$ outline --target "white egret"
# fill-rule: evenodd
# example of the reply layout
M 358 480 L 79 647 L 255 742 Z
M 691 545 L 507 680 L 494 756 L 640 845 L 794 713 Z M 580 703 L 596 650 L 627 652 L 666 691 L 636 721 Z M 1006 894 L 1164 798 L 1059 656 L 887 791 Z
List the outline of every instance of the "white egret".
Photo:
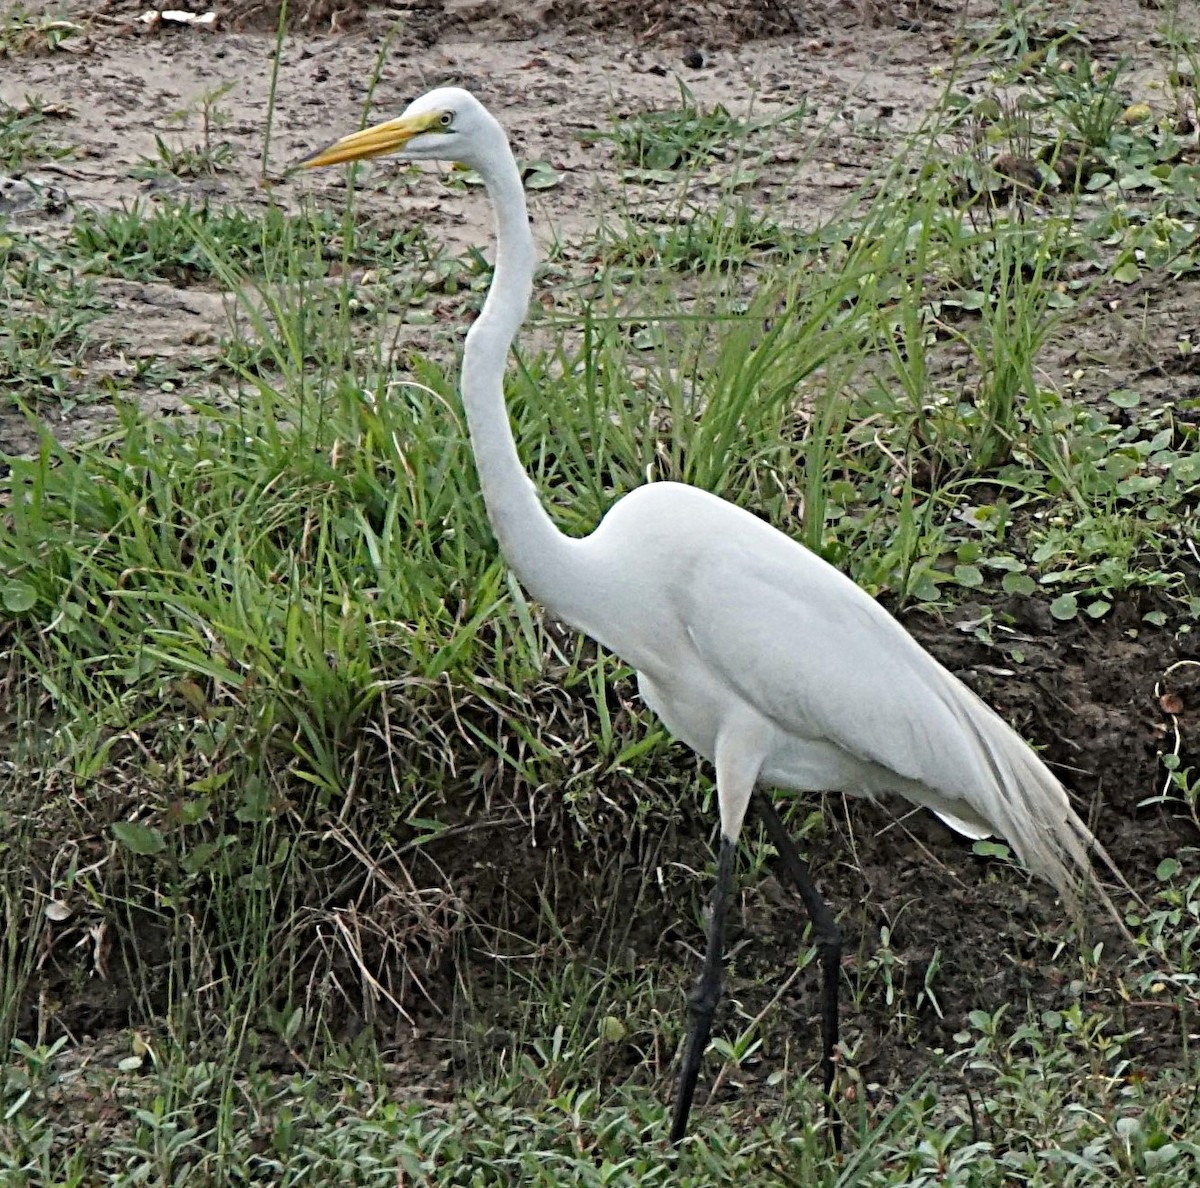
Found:
M 1096 843 L 1056 778 L 1012 728 L 922 648 L 873 599 L 821 558 L 754 515 L 706 491 L 675 482 L 654 482 L 625 494 L 587 538 L 569 538 L 555 527 L 519 459 L 502 389 L 506 358 L 530 301 L 536 256 L 520 174 L 502 126 L 469 92 L 442 87 L 415 100 L 400 117 L 346 136 L 303 163 L 321 167 L 390 153 L 411 161 L 454 161 L 478 171 L 495 210 L 497 248 L 493 281 L 480 315 L 466 334 L 460 393 L 486 507 L 503 555 L 523 586 L 554 615 L 592 637 L 636 670 L 641 695 L 673 734 L 715 765 L 720 819 L 718 870 L 702 974 L 690 998 L 690 1027 L 674 1108 L 671 1138 L 682 1139 L 720 991 L 726 909 L 732 894 L 735 846 L 752 797 L 811 918 L 822 965 L 822 1063 L 827 1110 L 834 1077 L 841 932 L 764 791 L 772 787 L 869 795 L 896 793 L 928 809 L 968 839 L 1000 834 L 1025 863 L 1069 899 Z M 841 1137 L 836 1110 L 830 1110 L 835 1142 Z

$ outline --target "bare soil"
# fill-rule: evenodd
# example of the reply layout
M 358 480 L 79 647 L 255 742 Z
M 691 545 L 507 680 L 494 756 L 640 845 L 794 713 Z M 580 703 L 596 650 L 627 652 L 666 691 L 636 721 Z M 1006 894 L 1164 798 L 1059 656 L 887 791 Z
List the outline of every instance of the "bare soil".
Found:
M 574 238 L 594 226 L 618 168 L 610 153 L 575 138 L 618 114 L 671 105 L 683 80 L 701 104 L 780 112 L 804 98 L 832 130 L 820 152 L 770 201 L 785 204 L 791 222 L 810 223 L 834 209 L 896 136 L 912 128 L 943 90 L 929 68 L 943 59 L 958 24 L 988 15 L 983 5 L 800 4 L 800 0 L 580 3 L 569 0 L 416 2 L 390 14 L 343 0 L 294 4 L 280 65 L 270 160 L 261 161 L 278 8 L 269 0 L 233 0 L 213 33 L 192 28 L 148 30 L 135 19 L 144 5 L 115 0 L 98 7 L 72 6 L 89 31 L 79 51 L 3 61 L 0 99 L 17 105 L 30 92 L 70 110 L 56 130 L 75 155 L 31 172 L 69 196 L 62 209 L 31 210 L 21 217 L 53 232 L 80 206 L 109 207 L 148 196 L 152 184 L 130 176 L 131 166 L 155 151 L 154 136 L 180 137 L 175 111 L 189 109 L 184 130 L 195 139 L 199 99 L 219 86 L 232 87 L 221 103 L 233 118 L 218 134 L 236 150 L 235 169 L 179 186 L 182 193 L 240 203 L 262 202 L 265 183 L 281 201 L 307 187 L 337 195 L 339 177 L 286 177 L 285 165 L 358 124 L 375 67 L 382 70 L 372 109 L 391 114 L 430 85 L 453 82 L 476 90 L 509 127 L 520 155 L 550 162 L 566 180 L 533 203 L 542 241 Z M 968 1010 L 1005 1003 L 1060 1006 L 1081 992 L 1067 963 L 1050 964 L 1030 934 L 1057 931 L 1060 911 L 1049 892 L 1014 877 L 1002 878 L 932 820 L 912 817 L 899 826 L 883 807 L 831 805 L 835 831 L 813 859 L 829 899 L 846 913 L 848 971 L 873 950 L 886 923 L 917 1027 L 898 1034 L 892 1012 L 869 990 L 847 1024 L 865 1080 L 887 1087 L 910 1079 L 929 1047 L 949 1047 Z M 1060 624 L 1016 611 L 1023 665 L 950 623 L 909 622 L 920 640 L 1040 745 L 1135 888 L 1151 888 L 1157 862 L 1199 842 L 1192 824 L 1161 805 L 1145 806 L 1164 780 L 1159 755 L 1180 734 L 1184 755 L 1196 755 L 1200 693 L 1184 687 L 1176 713 L 1165 713 L 1158 686 L 1173 662 L 1200 658 L 1200 646 L 1142 623 L 1145 606 L 1127 603 L 1099 623 Z M 595 895 L 578 893 L 562 873 L 600 878 L 601 857 L 580 857 L 552 811 L 538 833 L 521 820 L 460 836 L 429 849 L 431 863 L 461 871 L 458 890 L 485 917 L 490 903 L 528 903 L 529 919 L 507 918 L 507 928 L 537 930 L 538 889 L 556 883 L 559 919 L 586 949 Z M 1110 307 L 1099 301 L 1072 354 L 1056 359 L 1051 381 L 1086 396 L 1124 386 L 1172 397 L 1200 393 L 1200 375 L 1181 372 L 1173 344 L 1181 329 L 1197 327 L 1197 289 L 1182 285 Z M 104 292 L 113 305 L 111 345 L 96 352 L 97 376 L 135 341 L 151 351 L 186 353 L 224 326 L 221 296 L 210 289 L 112 281 Z M 765 1003 L 792 968 L 804 917 L 771 881 L 745 886 L 730 990 L 750 1007 Z M 408 197 L 402 214 L 382 184 L 363 193 L 365 215 L 422 219 L 436 238 L 463 245 L 484 241 L 489 221 L 481 194 L 438 191 Z M 1134 53 L 1148 69 L 1154 54 L 1156 14 L 1129 0 L 1082 6 L 1096 54 Z M 696 927 L 666 900 L 641 904 L 634 939 L 642 958 L 692 966 Z M 1148 1068 L 1179 1047 L 1175 1016 L 1120 1001 L 1112 981 L 1085 991 L 1143 1033 L 1136 1055 Z M 130 1023 L 135 1007 L 120 992 L 93 979 L 65 1003 L 64 1018 L 79 1035 Z M 780 1006 L 780 1029 L 794 1026 L 804 1060 L 815 1058 L 815 982 L 806 974 Z M 658 839 L 671 868 L 705 869 L 710 824 L 698 819 L 678 836 Z M 102 401 L 80 402 L 55 429 L 70 437 L 91 434 L 111 415 Z M 0 409 L 0 450 L 17 453 L 33 444 L 24 419 Z M 943 961 L 936 983 L 943 1017 L 915 1004 L 933 953 Z M 429 1040 L 432 1067 L 447 1051 L 444 1034 Z M 146 408 L 161 408 L 162 393 L 145 392 Z M 435 1037 L 445 1025 L 430 1017 L 423 1031 Z M 636 797 L 636 788 L 613 788 L 613 797 Z

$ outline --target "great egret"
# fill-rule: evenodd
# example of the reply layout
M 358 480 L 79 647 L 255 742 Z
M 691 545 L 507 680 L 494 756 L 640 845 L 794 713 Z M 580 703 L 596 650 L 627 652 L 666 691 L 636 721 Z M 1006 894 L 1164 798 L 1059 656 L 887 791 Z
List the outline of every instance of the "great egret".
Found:
M 441 87 L 417 99 L 397 118 L 349 135 L 303 162 L 312 168 L 394 153 L 409 161 L 456 161 L 481 175 L 495 211 L 497 248 L 493 281 L 480 315 L 466 335 L 460 391 L 487 512 L 505 559 L 524 586 L 548 611 L 597 640 L 636 670 L 640 693 L 673 734 L 715 765 L 721 834 L 704 969 L 689 1000 L 690 1026 L 672 1118 L 671 1141 L 684 1137 L 701 1060 L 721 989 L 725 912 L 732 893 L 735 846 L 753 796 L 781 861 L 809 911 L 822 965 L 822 1070 L 835 1141 L 841 1128 L 832 1105 L 841 932 L 764 791 L 768 787 L 873 795 L 894 792 L 930 809 L 955 830 L 974 840 L 997 832 L 1069 901 L 1096 839 L 1072 809 L 1062 786 L 1014 730 L 924 650 L 874 600 L 824 560 L 748 512 L 706 491 L 675 482 L 654 482 L 627 493 L 585 539 L 567 538 L 553 524 L 518 456 L 502 389 L 506 358 L 530 301 L 536 256 L 520 174 L 502 126 L 468 91 Z

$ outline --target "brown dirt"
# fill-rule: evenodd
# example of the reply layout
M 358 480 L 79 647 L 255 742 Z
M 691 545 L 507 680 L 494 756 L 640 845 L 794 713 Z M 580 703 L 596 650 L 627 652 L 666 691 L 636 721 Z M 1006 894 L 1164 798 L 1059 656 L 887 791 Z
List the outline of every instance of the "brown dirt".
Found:
M 800 223 L 833 211 L 895 137 L 912 127 L 942 89 L 929 73 L 954 22 L 983 14 L 982 6 L 831 4 L 820 14 L 794 0 L 641 4 L 511 3 L 462 0 L 406 6 L 400 23 L 350 0 L 296 4 L 281 63 L 269 175 L 282 202 L 308 188 L 337 197 L 338 177 L 284 178 L 282 166 L 359 123 L 371 72 L 383 54 L 375 112 L 395 112 L 416 92 L 445 81 L 477 89 L 510 128 L 521 154 L 550 161 L 566 178 L 532 210 L 543 242 L 592 228 L 615 181 L 612 156 L 573 137 L 619 113 L 666 106 L 678 98 L 678 75 L 702 104 L 725 103 L 733 112 L 783 110 L 804 96 L 831 132 L 813 162 L 779 161 L 791 171 L 769 199 Z M 1051 894 L 977 858 L 932 820 L 912 818 L 897 826 L 884 807 L 829 805 L 831 826 L 812 854 L 828 897 L 846 913 L 849 977 L 878 946 L 880 924 L 888 924 L 916 1024 L 905 1032 L 869 988 L 846 1023 L 865 1080 L 887 1086 L 909 1079 L 931 1047 L 948 1046 L 968 1010 L 1008 1002 L 1058 1006 L 1079 992 L 1068 964 L 1047 962 L 1048 946 L 1029 938 L 1060 928 Z M 1144 806 L 1162 783 L 1158 756 L 1179 729 L 1185 754 L 1195 755 L 1200 705 L 1190 694 L 1175 717 L 1164 713 L 1154 690 L 1170 663 L 1197 656 L 1197 645 L 1146 626 L 1132 604 L 1098 623 L 1065 625 L 1027 622 L 1002 646 L 988 647 L 952 624 L 910 623 L 918 638 L 1040 744 L 1136 888 L 1150 889 L 1157 861 L 1200 842 L 1190 822 L 1163 805 Z M 149 32 L 135 22 L 140 2 L 74 7 L 89 31 L 77 51 L 5 61 L 0 99 L 17 104 L 30 92 L 71 109 L 57 132 L 77 153 L 30 173 L 65 189 L 73 206 L 112 207 L 150 193 L 129 168 L 154 151 L 154 136 L 196 139 L 200 96 L 228 83 L 229 124 L 219 133 L 236 150 L 236 168 L 181 190 L 229 202 L 261 202 L 259 160 L 270 79 L 272 2 L 234 0 L 215 34 L 189 29 Z M 605 886 L 615 893 L 637 862 L 614 867 L 611 853 L 581 853 L 550 798 L 540 825 L 504 820 L 428 848 L 429 867 L 456 870 L 455 888 L 485 923 L 498 904 L 528 903 L 529 919 L 504 918 L 507 927 L 536 931 L 540 890 L 554 888 L 556 910 L 568 936 L 586 950 Z M 1165 344 L 1195 316 L 1196 289 L 1182 287 L 1143 306 L 1118 308 L 1082 328 L 1076 353 L 1054 360 L 1051 382 L 1092 393 L 1128 385 L 1175 395 L 1197 379 L 1167 373 Z M 123 281 L 109 286 L 113 355 L 132 344 L 155 353 L 185 353 L 223 323 L 219 294 Z M 743 889 L 741 929 L 750 942 L 733 961 L 730 992 L 750 1009 L 764 1004 L 792 967 L 804 919 L 769 880 Z M 695 919 L 669 896 L 641 904 L 633 935 L 639 960 L 694 967 Z M 450 244 L 476 243 L 485 236 L 488 215 L 479 194 L 435 192 L 406 198 L 405 211 Z M 1094 7 L 1094 41 L 1150 57 L 1155 15 L 1124 0 Z M 681 893 L 708 861 L 709 825 L 697 816 L 683 835 L 654 838 L 670 890 Z M 91 983 L 63 1013 L 79 1034 L 128 1025 L 138 1008 L 118 991 Z M 1115 994 L 1119 960 L 1095 1000 L 1145 1030 L 1138 1053 L 1148 1064 L 1171 1047 L 1171 1019 L 1138 1017 Z M 780 1033 L 794 1024 L 804 1060 L 815 1056 L 814 982 L 806 974 L 781 1006 Z M 93 433 L 108 415 L 102 403 L 82 403 L 55 428 L 68 437 Z M 943 960 L 937 986 L 944 1018 L 914 1006 L 925 968 L 936 950 Z M 18 452 L 32 443 L 24 421 L 0 409 L 0 451 Z M 399 217 L 383 182 L 363 192 L 364 215 Z M 627 811 L 638 795 L 638 782 L 617 776 L 605 792 Z M 54 234 L 69 215 L 52 210 L 31 216 Z M 652 778 L 685 786 L 686 759 Z M 1027 659 L 1014 665 L 1005 651 L 1018 641 Z M 139 394 L 148 410 L 161 407 L 161 393 Z M 463 819 L 480 805 L 465 797 Z

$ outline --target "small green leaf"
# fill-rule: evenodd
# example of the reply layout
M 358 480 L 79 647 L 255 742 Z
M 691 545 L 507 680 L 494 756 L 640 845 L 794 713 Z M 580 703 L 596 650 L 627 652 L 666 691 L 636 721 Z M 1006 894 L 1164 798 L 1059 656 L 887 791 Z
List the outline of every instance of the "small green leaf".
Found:
M 1034 593 L 1037 587 L 1033 579 L 1025 573 L 1009 572 L 1004 575 L 1001 584 L 1005 593 L 1029 596 Z
M 242 823 L 260 823 L 269 819 L 271 815 L 270 793 L 268 788 L 262 780 L 253 777 L 248 780 L 243 788 L 240 803 L 233 815 Z
M 1085 609 L 1088 616 L 1094 619 L 1102 618 L 1111 608 L 1111 603 L 1102 599 L 1098 599 L 1089 603 Z
M 556 187 L 562 182 L 562 175 L 545 162 L 535 162 L 527 165 L 523 172 L 524 182 L 526 190 L 543 190 Z
M 207 795 L 220 790 L 233 778 L 235 773 L 232 768 L 227 768 L 199 778 L 188 785 L 188 791 L 193 794 L 199 796 Z
M 1002 843 L 984 839 L 975 841 L 971 849 L 976 855 L 984 857 L 992 857 L 1008 861 L 1011 857 L 1011 852 L 1008 846 Z
M 1180 456 L 1170 466 L 1172 476 L 1181 483 L 1190 484 L 1200 481 L 1200 454 L 1191 453 Z
M 1162 859 L 1156 868 L 1155 874 L 1157 879 L 1161 882 L 1168 882 L 1178 874 L 1182 867 L 1178 859 L 1173 857 Z
M 142 855 L 152 855 L 162 852 L 165 847 L 165 842 L 161 833 L 158 829 L 144 825 L 138 822 L 114 822 L 111 827 L 114 837 L 132 853 Z
M 1108 394 L 1108 400 L 1113 404 L 1122 409 L 1132 409 L 1140 403 L 1140 395 L 1135 391 L 1128 389 L 1116 389 Z
M 982 586 L 983 582 L 983 576 L 979 568 L 973 565 L 960 564 L 955 566 L 954 575 L 956 582 L 960 585 L 972 589 Z
M 610 1043 L 620 1042 L 626 1036 L 626 1029 L 622 1021 L 613 1015 L 603 1016 L 598 1025 L 598 1031 L 602 1039 Z
M 940 587 L 925 573 L 911 586 L 911 593 L 919 602 L 934 602 L 941 598 Z
M 1145 493 L 1155 489 L 1161 484 L 1161 478 L 1157 476 L 1131 475 L 1117 483 L 1117 493 L 1125 497 Z
M 1117 453 L 1109 456 L 1104 462 L 1104 471 L 1115 480 L 1119 481 L 1124 479 L 1137 470 L 1139 464 L 1136 458 L 1121 453 Z
M 204 795 L 200 795 L 181 802 L 179 806 L 180 819 L 184 824 L 193 825 L 207 819 L 211 805 L 211 797 Z
M 1061 621 L 1068 621 L 1075 618 L 1078 609 L 1075 595 L 1069 593 L 1061 595 L 1052 601 L 1049 608 L 1052 616 Z
M 211 842 L 200 842 L 192 850 L 181 857 L 180 864 L 183 870 L 190 875 L 195 875 L 207 869 L 213 860 L 218 848 L 216 844 Z
M 1112 273 L 1113 279 L 1122 284 L 1131 284 L 1137 281 L 1140 276 L 1140 270 L 1138 264 L 1134 261 L 1127 261 L 1114 269 Z
M 436 837 L 449 827 L 447 823 L 433 818 L 417 817 L 409 817 L 405 823 L 419 832 L 420 836 L 414 840 L 414 844 L 422 844 Z
M 1155 626 L 1160 627 L 1165 626 L 1166 622 L 1166 616 L 1163 611 L 1155 610 L 1146 613 L 1143 617 L 1143 621 Z
M 283 1038 L 290 1044 L 295 1040 L 304 1022 L 304 1009 L 298 1006 L 285 1018 L 283 1029 Z
M 5 583 L 0 589 L 0 600 L 7 611 L 14 614 L 23 614 L 33 609 L 37 602 L 37 592 L 34 587 L 24 582 L 14 580 Z

